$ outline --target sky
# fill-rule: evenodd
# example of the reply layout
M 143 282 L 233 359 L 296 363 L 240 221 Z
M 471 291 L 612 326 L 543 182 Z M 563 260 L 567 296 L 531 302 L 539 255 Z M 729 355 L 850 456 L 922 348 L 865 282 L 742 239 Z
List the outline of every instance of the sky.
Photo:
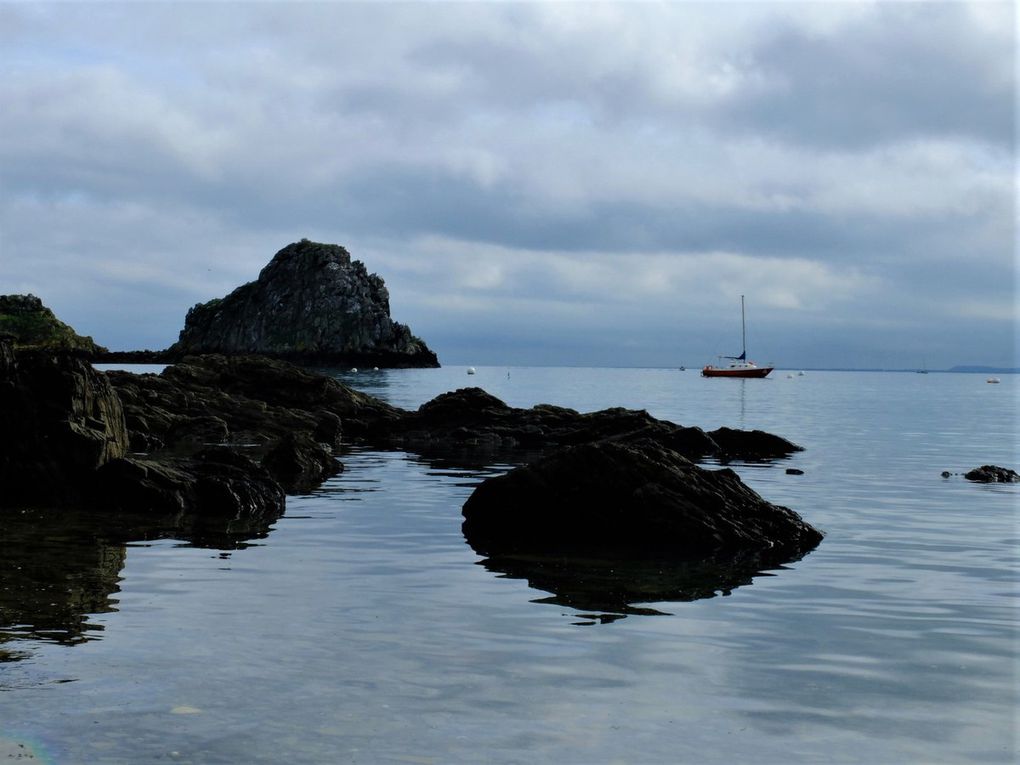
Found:
M 1016 19 L 1012 3 L 849 2 L 387 3 L 0 3 L 0 292 L 37 294 L 60 318 L 112 349 L 164 348 L 176 340 L 188 308 L 253 279 L 279 249 L 302 238 L 341 244 L 388 284 L 393 318 L 409 325 L 448 364 L 517 365 L 699 366 L 740 350 L 740 295 L 746 295 L 748 358 L 785 367 L 945 368 L 962 363 L 1017 367 Z

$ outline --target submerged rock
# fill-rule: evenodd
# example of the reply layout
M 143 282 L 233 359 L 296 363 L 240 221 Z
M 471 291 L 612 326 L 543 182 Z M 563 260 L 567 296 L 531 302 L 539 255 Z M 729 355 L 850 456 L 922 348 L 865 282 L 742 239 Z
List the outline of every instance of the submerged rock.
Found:
M 436 355 L 405 326 L 390 319 L 389 295 L 381 276 L 371 274 L 340 245 L 314 243 L 305 239 L 281 249 L 261 272 L 257 280 L 239 287 L 225 297 L 194 306 L 188 313 L 178 342 L 168 350 L 173 355 L 208 353 L 239 354 L 261 354 L 306 363 L 399 367 L 438 367 Z
M 480 484 L 463 507 L 463 533 L 473 548 L 485 555 L 530 552 L 598 551 L 664 552 L 699 559 L 724 559 L 750 554 L 762 563 L 781 563 L 804 555 L 820 542 L 823 535 L 791 510 L 768 503 L 726 468 L 713 471 L 698 467 L 678 453 L 646 439 L 632 443 L 602 442 L 567 448 Z
M 1011 483 L 1020 482 L 1020 475 L 1016 472 L 1010 469 L 994 465 L 985 465 L 967 472 L 964 476 L 966 479 L 977 482 L 990 483 Z

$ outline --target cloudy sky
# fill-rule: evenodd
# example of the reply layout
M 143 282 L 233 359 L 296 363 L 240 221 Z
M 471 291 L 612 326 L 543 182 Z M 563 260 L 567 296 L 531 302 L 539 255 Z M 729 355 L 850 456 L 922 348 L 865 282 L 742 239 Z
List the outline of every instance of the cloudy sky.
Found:
M 518 364 L 700 365 L 740 348 L 740 294 L 747 294 L 750 357 L 790 367 L 945 367 L 961 363 L 1016 366 L 1016 17 L 1011 3 L 299 3 L 49 4 L 0 2 L 0 293 L 34 292 L 75 328 L 114 349 L 161 348 L 175 341 L 188 308 L 252 279 L 278 249 L 303 237 L 342 244 L 387 281 L 394 319 L 407 323 L 449 363 Z

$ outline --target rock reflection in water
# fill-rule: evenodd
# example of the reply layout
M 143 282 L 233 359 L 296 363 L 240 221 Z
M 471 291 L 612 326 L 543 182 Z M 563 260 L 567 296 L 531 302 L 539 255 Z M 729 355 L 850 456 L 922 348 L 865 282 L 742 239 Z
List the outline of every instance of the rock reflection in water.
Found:
M 769 575 L 763 569 L 783 566 L 769 566 L 755 556 L 724 560 L 680 560 L 619 554 L 565 553 L 515 553 L 488 557 L 479 562 L 488 570 L 501 576 L 526 580 L 531 587 L 551 593 L 551 597 L 537 599 L 533 602 L 563 606 L 578 610 L 586 620 L 582 624 L 607 623 L 628 615 L 664 615 L 669 612 L 639 605 L 649 603 L 687 602 L 727 594 L 738 587 L 751 584 L 754 576 Z
M 241 549 L 253 539 L 266 537 L 275 518 L 198 517 L 181 514 L 166 516 L 131 516 L 52 509 L 18 509 L 0 511 L 0 646 L 12 640 L 36 640 L 73 645 L 97 638 L 103 626 L 89 620 L 94 615 L 116 611 L 121 571 L 125 563 L 128 542 L 178 538 L 193 546 L 217 549 Z M 0 647 L 0 661 L 19 660 L 24 654 Z
M 0 514 L 0 642 L 17 637 L 73 644 L 86 641 L 90 632 L 100 630 L 101 626 L 88 623 L 88 615 L 115 611 L 116 600 L 110 597 L 119 590 L 120 573 L 126 558 L 125 547 L 103 537 L 100 529 L 76 514 L 34 510 L 13 510 Z

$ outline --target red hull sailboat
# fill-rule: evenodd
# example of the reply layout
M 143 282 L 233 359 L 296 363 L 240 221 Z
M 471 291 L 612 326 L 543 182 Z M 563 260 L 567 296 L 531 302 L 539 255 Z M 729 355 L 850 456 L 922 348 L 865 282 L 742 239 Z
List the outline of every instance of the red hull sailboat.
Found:
M 770 366 L 760 367 L 753 362 L 747 360 L 746 349 L 746 330 L 744 306 L 744 297 L 742 294 L 741 299 L 742 323 L 742 353 L 737 357 L 723 356 L 719 358 L 729 359 L 730 363 L 725 366 L 706 365 L 702 370 L 702 376 L 707 377 L 756 378 L 763 378 L 773 371 L 774 367 Z

